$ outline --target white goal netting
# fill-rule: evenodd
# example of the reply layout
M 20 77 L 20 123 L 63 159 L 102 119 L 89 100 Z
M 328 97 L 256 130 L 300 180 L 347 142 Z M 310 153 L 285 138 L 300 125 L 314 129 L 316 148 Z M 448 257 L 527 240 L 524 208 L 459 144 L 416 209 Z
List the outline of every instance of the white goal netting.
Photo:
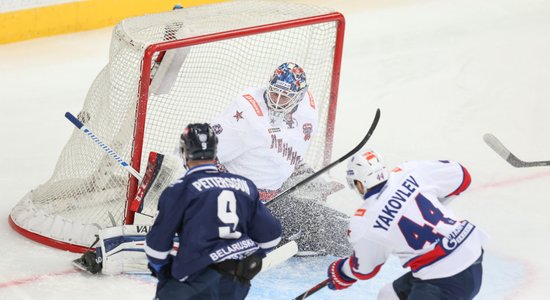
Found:
M 227 2 L 126 19 L 118 24 L 113 31 L 109 62 L 97 77 L 90 88 L 83 106 L 77 117 L 101 139 L 143 175 L 150 151 L 172 154 L 178 141 L 178 137 L 185 125 L 191 122 L 207 122 L 224 109 L 244 87 L 266 85 L 274 69 L 283 62 L 295 62 L 304 68 L 319 112 L 319 129 L 304 160 L 315 168 L 321 168 L 330 159 L 344 24 L 342 15 L 325 8 L 293 3 L 251 0 Z M 42 243 L 73 251 L 81 251 L 92 244 L 99 229 L 132 222 L 134 216 L 127 211 L 127 201 L 135 195 L 138 182 L 102 149 L 76 128 L 60 156 L 51 179 L 26 194 L 13 209 L 10 215 L 10 224 L 20 233 Z M 158 69 L 154 61 L 163 56 L 162 65 Z

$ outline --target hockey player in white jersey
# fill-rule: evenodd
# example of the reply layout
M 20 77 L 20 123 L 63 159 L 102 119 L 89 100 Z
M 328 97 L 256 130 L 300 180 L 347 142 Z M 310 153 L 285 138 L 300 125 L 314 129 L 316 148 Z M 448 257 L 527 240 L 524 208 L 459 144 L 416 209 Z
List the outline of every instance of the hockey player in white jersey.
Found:
M 304 162 L 304 157 L 309 147 L 312 136 L 316 133 L 318 122 L 318 111 L 313 97 L 309 90 L 305 72 L 298 64 L 288 62 L 280 65 L 274 72 L 266 86 L 250 88 L 246 89 L 237 96 L 233 103 L 211 122 L 213 128 L 219 139 L 218 159 L 222 167 L 233 173 L 242 175 L 252 180 L 257 186 L 260 192 L 260 199 L 266 203 L 293 183 L 288 179 L 299 173 L 308 170 Z M 347 216 L 316 202 L 320 199 L 299 200 L 291 196 L 273 203 L 268 207 L 283 223 L 285 239 L 291 235 L 302 237 L 297 240 L 302 253 L 345 255 L 349 250 L 344 233 L 340 236 L 338 241 L 331 241 L 332 237 L 320 233 L 333 231 L 323 228 L 347 228 Z
M 273 191 L 278 190 L 294 171 L 296 166 L 300 165 L 309 146 L 311 136 L 317 128 L 318 116 L 314 100 L 308 89 L 305 73 L 301 67 L 292 63 L 284 63 L 275 70 L 268 86 L 251 88 L 246 89 L 237 96 L 234 102 L 211 122 L 220 142 L 218 159 L 228 171 L 238 174 L 245 174 L 263 191 L 262 199 L 265 203 L 276 195 Z
M 472 181 L 468 172 L 460 163 L 449 161 L 419 161 L 405 162 L 389 172 L 377 153 L 371 150 L 365 150 L 353 156 L 348 163 L 347 178 L 350 187 L 358 192 L 364 199 L 364 204 L 356 211 L 349 224 L 348 237 L 353 248 L 353 255 L 334 261 L 328 268 L 329 288 L 338 290 L 347 288 L 358 280 L 365 280 L 375 276 L 390 254 L 396 255 L 404 268 L 411 268 L 409 272 L 382 288 L 379 294 L 379 299 L 409 299 L 413 300 L 448 299 L 472 299 L 479 291 L 482 279 L 482 268 L 483 244 L 486 237 L 476 226 L 467 220 L 458 218 L 442 203 L 466 190 Z

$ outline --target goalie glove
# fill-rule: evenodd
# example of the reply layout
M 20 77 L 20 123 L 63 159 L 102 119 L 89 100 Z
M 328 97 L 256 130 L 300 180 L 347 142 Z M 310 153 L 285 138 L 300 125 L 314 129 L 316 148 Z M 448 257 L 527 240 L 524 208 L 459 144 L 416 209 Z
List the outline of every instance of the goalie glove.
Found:
M 357 280 L 349 277 L 342 272 L 342 268 L 343 264 L 347 262 L 349 258 L 341 258 L 331 263 L 328 269 L 328 276 L 329 278 L 328 287 L 333 290 L 340 290 L 345 289 L 349 287 L 357 281 Z

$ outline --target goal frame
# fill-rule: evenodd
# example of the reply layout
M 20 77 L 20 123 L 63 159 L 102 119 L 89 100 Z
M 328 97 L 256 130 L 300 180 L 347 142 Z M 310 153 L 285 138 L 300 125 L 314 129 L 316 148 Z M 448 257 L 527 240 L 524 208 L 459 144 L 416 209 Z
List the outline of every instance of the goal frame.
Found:
M 168 41 L 150 45 L 146 48 L 142 62 L 141 81 L 139 87 L 139 96 L 136 108 L 136 121 L 134 129 L 134 137 L 132 149 L 131 167 L 140 172 L 143 148 L 150 82 L 151 68 L 154 54 L 173 49 L 224 40 L 292 28 L 327 22 L 337 22 L 333 62 L 332 77 L 327 120 L 329 124 L 327 127 L 325 141 L 324 165 L 330 163 L 332 149 L 335 119 L 343 48 L 345 25 L 345 18 L 341 13 L 333 12 L 327 14 L 256 26 L 181 39 L 174 41 Z M 137 179 L 129 175 L 126 210 L 124 224 L 133 224 L 135 212 L 131 211 L 129 203 L 135 198 L 139 184 Z

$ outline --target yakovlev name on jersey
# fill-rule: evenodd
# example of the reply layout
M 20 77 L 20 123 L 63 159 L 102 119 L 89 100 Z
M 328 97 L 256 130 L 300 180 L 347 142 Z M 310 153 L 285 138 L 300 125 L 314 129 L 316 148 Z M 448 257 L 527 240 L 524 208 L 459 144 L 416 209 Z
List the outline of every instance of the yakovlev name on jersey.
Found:
M 406 192 L 401 189 L 397 189 L 395 193 L 391 197 L 378 216 L 373 228 L 379 228 L 387 231 L 390 225 L 390 222 L 392 222 L 403 206 L 402 202 L 406 202 L 409 198 L 416 190 L 419 186 L 416 180 L 410 175 L 407 179 L 405 179 L 401 186 L 405 188 Z

